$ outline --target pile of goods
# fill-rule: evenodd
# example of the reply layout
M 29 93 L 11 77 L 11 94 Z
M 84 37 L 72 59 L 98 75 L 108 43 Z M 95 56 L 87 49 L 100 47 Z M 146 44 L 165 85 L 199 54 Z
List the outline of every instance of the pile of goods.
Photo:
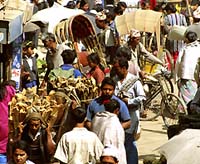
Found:
M 49 126 L 53 127 L 54 123 L 58 121 L 58 116 L 62 113 L 69 107 L 71 103 L 71 100 L 66 94 L 64 98 L 65 100 L 65 104 L 59 101 L 59 97 L 63 97 L 64 96 L 60 96 L 54 91 L 50 92 L 48 96 L 40 96 L 35 93 L 34 92 L 34 88 L 30 89 L 24 90 L 20 93 L 17 93 L 15 97 L 13 97 L 13 98 L 9 105 L 10 110 L 9 117 L 9 121 L 10 137 L 12 138 L 16 136 L 17 134 L 17 128 L 20 122 L 24 122 L 25 119 L 27 115 L 28 114 L 32 112 L 40 112 L 44 121 L 46 121 L 49 125 Z
M 22 92 L 18 93 L 13 98 L 9 105 L 10 109 L 9 118 L 10 138 L 14 138 L 17 134 L 17 128 L 20 122 L 24 122 L 27 115 L 32 112 L 40 112 L 44 120 L 48 123 L 51 128 L 55 125 L 60 125 L 62 118 L 71 106 L 72 102 L 76 102 L 76 106 L 79 106 L 89 102 L 94 98 L 98 96 L 98 87 L 97 87 L 94 79 L 80 78 L 75 79 L 73 78 L 69 78 L 67 79 L 63 77 L 59 77 L 50 81 L 50 82 L 55 90 L 53 90 L 46 96 L 40 96 L 34 92 L 35 88 L 23 90 Z M 39 93 L 44 92 L 44 89 L 41 89 Z
M 79 78 L 69 78 L 61 77 L 61 76 L 54 79 L 50 80 L 51 85 L 52 83 L 53 88 L 62 88 L 69 97 L 75 100 L 79 104 L 84 103 L 90 101 L 94 98 L 98 96 L 98 87 L 96 86 L 96 82 L 94 78 L 91 78 L 89 79 L 85 77 Z

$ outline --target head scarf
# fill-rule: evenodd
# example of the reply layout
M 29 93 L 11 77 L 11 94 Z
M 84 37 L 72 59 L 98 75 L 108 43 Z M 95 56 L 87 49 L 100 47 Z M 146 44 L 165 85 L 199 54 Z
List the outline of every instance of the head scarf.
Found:
M 80 8 L 81 8 L 86 4 L 89 2 L 86 0 L 81 0 L 80 4 Z
M 43 125 L 47 127 L 48 125 L 47 124 L 43 119 L 40 113 L 36 112 L 31 112 L 33 113 L 29 113 L 26 117 L 24 121 L 26 123 L 28 123 L 30 120 L 35 119 L 39 119 Z

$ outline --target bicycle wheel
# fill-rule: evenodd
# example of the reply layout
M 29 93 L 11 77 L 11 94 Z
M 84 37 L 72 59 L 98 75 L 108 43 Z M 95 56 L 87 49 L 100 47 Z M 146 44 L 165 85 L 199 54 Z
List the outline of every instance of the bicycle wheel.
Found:
M 161 105 L 161 114 L 164 122 L 167 128 L 168 127 L 171 125 L 174 125 L 178 123 L 178 119 L 179 115 L 186 115 L 187 113 L 186 107 L 183 101 L 178 97 L 174 94 L 172 93 L 168 93 L 167 96 L 162 98 Z
M 143 82 L 144 89 L 146 94 L 146 99 L 143 104 L 143 110 L 141 110 L 140 119 L 142 121 L 150 121 L 156 119 L 160 114 L 161 94 L 160 96 L 161 89 L 158 81 L 150 81 L 148 80 Z

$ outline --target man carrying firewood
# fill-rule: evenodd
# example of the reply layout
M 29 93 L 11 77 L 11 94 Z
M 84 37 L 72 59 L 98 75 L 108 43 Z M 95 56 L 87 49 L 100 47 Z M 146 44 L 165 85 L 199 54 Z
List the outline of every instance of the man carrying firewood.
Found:
M 30 153 L 29 159 L 35 163 L 36 164 L 48 164 L 50 161 L 50 157 L 54 154 L 55 148 L 55 144 L 52 138 L 51 131 L 50 133 L 50 128 L 42 118 L 41 114 L 36 112 L 31 112 L 33 113 L 28 114 L 24 122 L 19 124 L 18 129 L 19 127 L 18 140 L 22 140 L 26 141 L 29 145 L 29 149 Z

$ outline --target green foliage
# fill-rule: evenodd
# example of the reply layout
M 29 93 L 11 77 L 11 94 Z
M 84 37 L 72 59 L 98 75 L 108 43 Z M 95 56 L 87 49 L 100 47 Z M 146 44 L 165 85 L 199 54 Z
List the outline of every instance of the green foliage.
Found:
M 71 77 L 73 77 L 74 73 L 74 69 L 73 68 L 69 70 L 63 70 L 60 68 L 56 68 L 58 69 L 54 69 L 50 72 L 49 76 L 49 80 L 51 81 L 55 81 L 58 77 L 66 78 L 67 79 Z

